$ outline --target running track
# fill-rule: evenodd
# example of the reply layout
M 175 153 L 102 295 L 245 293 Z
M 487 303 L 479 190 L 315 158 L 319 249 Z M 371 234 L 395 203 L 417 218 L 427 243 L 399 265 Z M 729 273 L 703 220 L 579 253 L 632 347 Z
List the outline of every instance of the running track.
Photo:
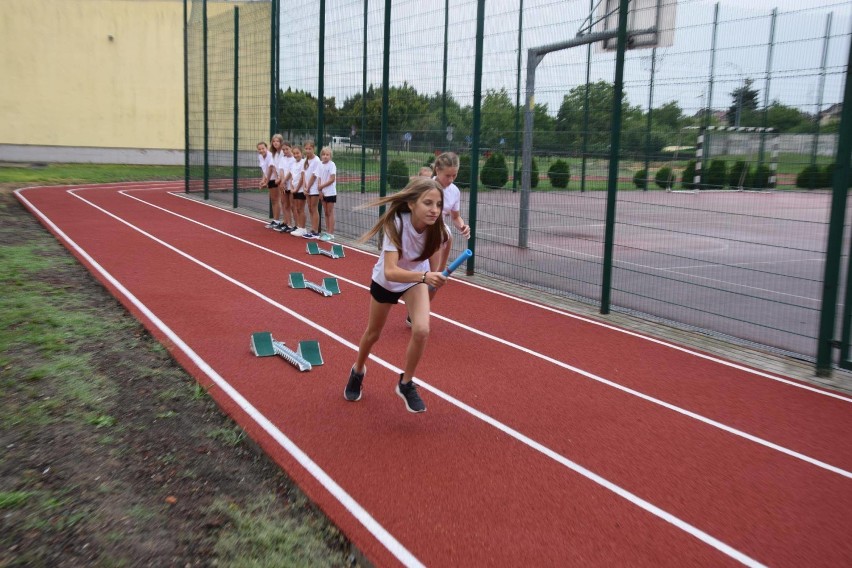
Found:
M 367 315 L 369 273 L 375 257 L 348 247 L 344 260 L 305 254 L 305 241 L 265 230 L 261 221 L 183 197 L 178 183 L 28 188 L 17 192 L 20 200 L 171 352 L 219 403 L 302 488 L 376 566 L 840 566 L 852 565 L 852 398 L 455 280 L 440 291 L 433 306 L 432 333 L 417 378 L 429 412 L 410 415 L 392 389 L 408 338 L 403 307 L 395 309 L 370 361 L 361 402 L 347 404 L 341 395 Z M 256 359 L 249 351 L 250 333 L 264 330 L 293 346 L 301 339 L 319 339 L 326 364 L 302 374 L 278 358 Z M 338 277 L 343 294 L 329 298 L 285 285 L 290 271 L 302 271 L 311 282 L 330 275 Z

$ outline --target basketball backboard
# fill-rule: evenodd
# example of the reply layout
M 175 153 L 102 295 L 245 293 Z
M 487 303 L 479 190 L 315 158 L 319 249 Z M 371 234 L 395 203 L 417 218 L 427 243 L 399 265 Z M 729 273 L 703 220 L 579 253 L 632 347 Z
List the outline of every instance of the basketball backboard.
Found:
M 676 0 L 629 0 L 627 33 L 652 29 L 656 29 L 656 32 L 637 34 L 628 37 L 627 49 L 662 47 L 668 47 L 673 44 L 676 14 Z M 618 30 L 618 11 L 620 0 L 601 0 L 598 5 L 597 24 L 595 31 L 602 32 Z M 599 42 L 599 49 L 603 51 L 613 51 L 617 49 L 617 39 L 613 38 Z

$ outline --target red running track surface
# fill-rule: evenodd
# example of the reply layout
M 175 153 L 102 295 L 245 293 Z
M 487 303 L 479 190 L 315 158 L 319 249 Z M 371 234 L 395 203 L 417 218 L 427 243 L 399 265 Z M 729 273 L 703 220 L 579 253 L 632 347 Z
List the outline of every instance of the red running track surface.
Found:
M 344 402 L 342 393 L 366 320 L 373 255 L 348 247 L 343 260 L 305 254 L 306 241 L 264 229 L 261 221 L 182 196 L 180 183 L 161 183 L 20 189 L 18 197 L 176 357 L 265 451 L 286 470 L 368 558 L 378 566 L 622 566 L 852 566 L 852 398 L 453 279 L 432 305 L 431 336 L 416 376 L 429 412 L 410 415 L 393 391 L 409 336 L 403 306 L 394 310 L 369 364 L 361 402 Z M 264 330 L 293 347 L 302 339 L 319 339 L 326 364 L 302 374 L 279 358 L 255 358 L 249 351 L 250 333 Z M 287 276 L 296 270 L 315 283 L 327 276 L 337 276 L 343 294 L 329 298 L 287 287 Z

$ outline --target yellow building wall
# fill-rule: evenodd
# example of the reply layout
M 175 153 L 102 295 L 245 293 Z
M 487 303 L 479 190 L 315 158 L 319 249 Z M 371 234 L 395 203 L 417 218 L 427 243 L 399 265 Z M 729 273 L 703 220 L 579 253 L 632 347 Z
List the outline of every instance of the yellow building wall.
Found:
M 0 0 L 0 144 L 88 147 L 178 149 L 184 148 L 183 36 L 183 0 Z

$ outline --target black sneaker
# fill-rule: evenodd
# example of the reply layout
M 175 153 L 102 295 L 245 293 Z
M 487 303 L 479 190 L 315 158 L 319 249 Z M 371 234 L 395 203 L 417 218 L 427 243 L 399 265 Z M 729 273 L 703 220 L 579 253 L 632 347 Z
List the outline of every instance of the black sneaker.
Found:
M 397 385 L 396 392 L 405 402 L 408 411 L 414 413 L 426 412 L 426 407 L 419 395 L 415 384 L 412 380 L 407 384 L 401 383 L 403 375 L 400 373 L 400 380 Z
M 279 223 L 275 220 L 271 220 L 265 227 L 265 228 L 270 229 L 276 229 L 279 225 Z
M 283 224 L 279 223 L 274 229 L 275 231 L 280 232 L 287 232 L 289 231 L 289 227 L 287 224 Z
M 352 401 L 352 402 L 360 400 L 362 394 L 361 385 L 366 373 L 366 367 L 363 373 L 356 373 L 353 366 L 350 372 L 350 375 L 344 391 L 344 398 L 348 401 Z

